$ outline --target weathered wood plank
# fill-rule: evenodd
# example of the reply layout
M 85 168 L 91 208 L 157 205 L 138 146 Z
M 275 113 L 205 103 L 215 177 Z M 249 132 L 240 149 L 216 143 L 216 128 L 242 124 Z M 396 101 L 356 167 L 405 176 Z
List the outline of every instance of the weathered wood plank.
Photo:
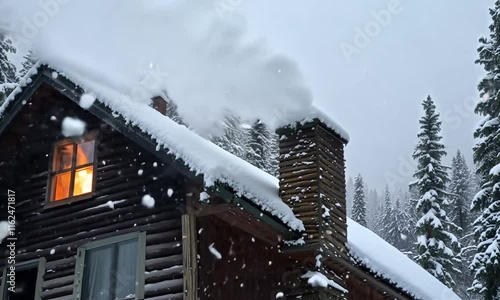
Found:
M 198 300 L 198 274 L 197 257 L 198 253 L 197 248 L 197 231 L 196 216 L 187 214 L 182 216 L 183 244 L 183 254 L 184 260 L 183 264 L 184 270 L 184 279 L 183 283 L 184 289 L 184 295 L 186 300 Z

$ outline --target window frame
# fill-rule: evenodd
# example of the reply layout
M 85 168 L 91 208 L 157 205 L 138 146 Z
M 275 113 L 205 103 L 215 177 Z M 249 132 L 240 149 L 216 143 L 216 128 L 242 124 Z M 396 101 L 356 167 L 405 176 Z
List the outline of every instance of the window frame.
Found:
M 68 138 L 58 141 L 52 145 L 52 149 L 49 158 L 49 171 L 46 191 L 46 199 L 44 208 L 50 208 L 68 204 L 79 201 L 88 199 L 94 197 L 96 187 L 97 169 L 98 164 L 97 159 L 97 147 L 99 134 L 98 131 L 92 131 L 79 137 L 74 137 Z M 53 199 L 55 190 L 53 186 L 55 183 L 55 176 L 61 174 L 70 172 L 70 182 L 69 195 L 71 195 L 74 191 L 75 174 L 77 169 L 81 169 L 92 166 L 93 168 L 92 192 L 76 196 L 70 196 L 57 201 Z M 72 159 L 72 166 L 68 169 L 60 171 L 54 171 L 54 160 L 57 154 L 57 149 L 61 146 L 68 145 L 71 144 L 75 145 L 73 150 Z M 88 163 L 80 166 L 76 166 L 76 152 L 78 148 L 78 145 L 93 140 L 94 142 L 94 158 L 92 163 Z
M 18 263 L 13 265 L 15 267 L 16 273 L 20 271 L 29 270 L 27 269 L 37 268 L 37 279 L 35 289 L 35 295 L 34 300 L 41 300 L 42 287 L 43 279 L 46 269 L 46 258 L 42 257 L 41 258 L 24 262 Z M 12 266 L 8 265 L 3 268 L 2 273 L 2 278 L 0 284 L 0 300 L 6 299 L 7 292 L 6 287 L 7 280 L 6 276 L 7 274 L 7 270 Z
M 77 251 L 75 269 L 73 291 L 73 299 L 77 300 L 81 300 L 83 279 L 85 270 L 85 257 L 87 251 L 104 246 L 107 246 L 130 240 L 137 239 L 137 251 L 136 280 L 135 297 L 136 300 L 144 299 L 145 271 L 146 249 L 146 232 L 133 232 L 130 233 L 89 242 L 79 247 Z

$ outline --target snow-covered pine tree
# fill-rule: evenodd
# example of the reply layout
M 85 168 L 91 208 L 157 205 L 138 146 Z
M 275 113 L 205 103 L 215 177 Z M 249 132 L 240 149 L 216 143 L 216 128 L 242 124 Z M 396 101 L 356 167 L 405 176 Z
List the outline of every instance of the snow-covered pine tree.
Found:
M 213 138 L 213 142 L 225 150 L 243 159 L 247 159 L 248 132 L 250 126 L 247 127 L 243 125 L 241 119 L 238 117 L 232 116 L 228 116 L 224 121 L 224 134 L 214 139 Z
M 352 212 L 352 219 L 357 222 L 361 225 L 367 227 L 366 212 L 366 206 L 364 186 L 364 182 L 362 177 L 359 173 L 355 178 L 354 187 L 353 205 Z
M 36 61 L 36 60 L 33 54 L 32 50 L 28 50 L 30 51 L 24 56 L 24 59 L 22 63 L 22 68 L 19 72 L 19 77 L 22 78 L 25 76 L 28 71 L 32 68 Z
M 277 175 L 277 147 L 277 137 L 268 130 L 266 125 L 260 120 L 256 120 L 251 126 L 248 132 L 248 135 L 247 160 L 259 168 L 273 175 Z
M 371 220 L 368 224 L 371 224 L 369 228 L 370 229 L 378 235 L 382 237 L 383 227 L 382 217 L 384 213 L 384 203 L 382 202 L 377 202 L 377 206 L 370 205 L 370 207 L 374 207 L 373 209 L 369 209 L 368 211 L 373 213 L 368 214 Z M 370 199 L 374 199 L 370 197 L 368 197 L 368 203 L 370 203 Z
M 416 222 L 418 219 L 416 209 L 415 209 L 419 200 L 420 196 L 420 192 L 418 187 L 415 185 L 410 185 L 409 189 L 408 198 L 406 198 L 407 212 L 411 215 L 413 220 Z
M 243 121 L 239 117 L 229 116 L 224 120 L 224 135 L 213 138 L 212 141 L 219 146 L 229 152 L 251 163 L 257 167 L 269 173 L 274 176 L 278 176 L 278 155 L 279 151 L 278 144 L 278 136 L 269 130 L 265 124 L 260 121 L 258 121 L 251 125 Z
M 266 145 L 269 139 L 265 125 L 259 120 L 256 120 L 251 126 L 249 133 L 249 145 L 248 143 L 249 148 L 247 153 L 248 161 L 261 169 L 266 169 L 266 162 L 265 157 L 269 154 L 265 153 L 268 149 Z
M 452 158 L 451 180 L 448 189 L 450 196 L 450 218 L 455 225 L 456 223 L 458 230 L 455 232 L 463 248 L 460 254 L 463 263 L 455 265 L 462 271 L 455 276 L 457 284 L 455 290 L 463 299 L 468 298 L 467 294 L 467 290 L 471 285 L 473 281 L 473 276 L 468 270 L 468 266 L 473 257 L 471 250 L 476 248 L 471 227 L 470 206 L 473 195 L 471 195 L 471 176 L 464 156 L 458 149 L 456 155 Z
M 393 214 L 387 227 L 387 231 L 385 239 L 395 247 L 402 252 L 407 252 L 410 248 L 412 225 L 409 221 L 411 218 L 405 210 L 401 203 L 399 195 L 397 196 L 395 206 L 392 210 Z
M 454 224 L 456 224 L 461 230 L 456 234 L 461 237 L 468 231 L 469 223 L 469 217 L 470 203 L 468 198 L 469 194 L 469 187 L 470 173 L 465 158 L 458 149 L 456 156 L 452 160 L 451 180 L 449 186 L 450 200 L 450 218 Z
M 14 88 L 18 80 L 16 74 L 16 69 L 14 65 L 9 61 L 8 54 L 11 53 L 15 53 L 15 49 L 12 45 L 11 41 L 7 37 L 0 35 L 0 105 Z
M 408 256 L 413 259 L 415 255 L 413 254 L 417 253 L 416 244 L 415 225 L 417 221 L 415 210 L 416 204 L 417 202 L 412 200 L 411 191 L 404 193 L 400 193 L 399 201 L 400 209 L 400 215 L 403 217 L 398 217 L 398 222 L 402 228 L 407 228 L 403 231 L 406 231 L 406 236 L 402 236 L 402 240 L 403 239 L 401 248 L 398 248 Z M 415 186 L 412 190 L 416 190 Z
M 269 144 L 268 142 L 269 151 L 268 149 L 269 156 L 267 157 L 266 158 L 268 162 L 266 171 L 270 174 L 276 177 L 279 175 L 279 137 L 276 133 L 272 131 L 268 131 L 269 133 Z
M 384 203 L 382 216 L 380 218 L 381 224 L 380 228 L 381 232 L 381 237 L 387 241 L 392 244 L 388 239 L 390 227 L 392 225 L 394 214 L 393 216 L 393 211 L 390 192 L 388 186 L 385 187 L 384 199 Z
M 379 235 L 381 230 L 380 225 L 381 227 L 380 217 L 383 211 L 383 200 L 378 198 L 380 198 L 376 189 L 369 189 L 366 186 L 365 191 L 366 212 L 367 228 L 368 228 Z
M 421 130 L 417 134 L 419 140 L 412 157 L 418 162 L 418 168 L 414 175 L 417 180 L 413 183 L 418 189 L 420 197 L 416 206 L 416 213 L 419 219 L 416 224 L 417 244 L 417 254 L 416 261 L 426 270 L 450 288 L 455 284 L 451 274 L 455 271 L 454 264 L 457 259 L 455 253 L 459 253 L 459 243 L 454 234 L 450 232 L 450 228 L 454 228 L 445 211 L 447 203 L 446 183 L 449 181 L 446 167 L 442 165 L 441 160 L 446 154 L 445 148 L 441 141 L 441 123 L 433 101 L 429 95 L 423 102 L 424 115 L 419 122 Z
M 499 299 L 500 295 L 500 118 L 500 15 L 500 0 L 497 0 L 490 12 L 493 21 L 489 28 L 491 36 L 480 38 L 480 45 L 478 49 L 479 59 L 475 62 L 482 65 L 487 73 L 486 77 L 480 81 L 478 88 L 483 100 L 476 105 L 475 112 L 485 118 L 476 130 L 473 136 L 479 141 L 474 148 L 474 160 L 478 165 L 477 173 L 482 180 L 482 188 L 473 199 L 472 208 L 480 214 L 473 224 L 477 246 L 476 253 L 470 267 L 474 273 L 475 279 L 472 285 L 471 290 L 482 295 L 486 300 Z

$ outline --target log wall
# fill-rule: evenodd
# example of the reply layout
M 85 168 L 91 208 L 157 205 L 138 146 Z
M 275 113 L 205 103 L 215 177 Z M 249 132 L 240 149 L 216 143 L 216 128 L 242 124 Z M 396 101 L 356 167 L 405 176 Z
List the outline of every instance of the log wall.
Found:
M 0 164 L 3 168 L 0 177 L 0 185 L 3 194 L 6 187 L 16 191 L 17 245 L 17 264 L 44 256 L 47 260 L 42 295 L 43 300 L 72 300 L 76 251 L 79 246 L 91 241 L 137 231 L 145 231 L 147 244 L 145 262 L 145 299 L 155 300 L 164 299 L 182 299 L 183 291 L 182 229 L 181 221 L 184 179 L 170 166 L 163 164 L 152 155 L 78 106 L 48 86 L 43 86 L 28 102 L 0 137 Z M 53 143 L 61 139 L 61 122 L 65 116 L 75 116 L 85 121 L 89 130 L 97 130 L 100 135 L 97 148 L 97 176 L 95 192 L 92 198 L 53 208 L 44 209 L 47 187 L 49 159 Z M 141 201 L 144 194 L 149 194 L 156 199 L 156 205 L 151 210 L 142 206 Z M 2 258 L 6 258 L 5 246 L 0 245 Z M 5 216 L 6 208 L 2 199 L 1 215 Z M 1 268 L 5 267 L 5 260 L 1 259 Z M 168 189 L 172 189 L 173 195 L 169 197 Z
M 199 288 L 198 295 L 202 300 L 215 299 L 259 299 L 266 300 L 271 299 L 275 300 L 278 292 L 286 292 L 284 285 L 287 274 L 286 268 L 291 267 L 293 263 L 286 256 L 281 254 L 278 247 L 266 244 L 247 233 L 222 221 L 215 217 L 206 217 L 198 219 L 199 242 L 198 246 L 199 256 Z

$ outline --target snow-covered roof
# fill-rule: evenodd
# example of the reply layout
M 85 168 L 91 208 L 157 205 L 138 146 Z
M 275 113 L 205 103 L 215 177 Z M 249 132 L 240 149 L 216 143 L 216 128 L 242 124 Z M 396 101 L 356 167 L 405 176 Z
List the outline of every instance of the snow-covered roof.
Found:
M 360 225 L 356 222 L 348 218 L 348 248 L 352 257 L 359 263 L 406 292 L 418 299 L 426 299 L 430 300 L 441 299 L 451 300 L 460 298 L 451 290 L 409 258 L 370 230 Z
M 152 140 L 156 142 L 158 150 L 164 148 L 171 154 L 180 159 L 196 174 L 202 174 L 206 185 L 210 186 L 217 182 L 228 184 L 239 194 L 249 199 L 263 210 L 279 218 L 293 230 L 304 230 L 304 225 L 294 214 L 290 207 L 281 200 L 276 190 L 276 178 L 245 161 L 233 155 L 193 132 L 186 127 L 175 122 L 144 103 L 134 101 L 124 94 L 110 88 L 103 83 L 58 68 L 59 75 L 67 78 L 77 85 L 95 94 L 98 100 L 115 112 L 122 116 L 132 125 L 136 126 L 151 136 Z M 28 77 L 37 73 L 36 69 L 37 65 L 31 70 L 18 87 L 0 108 L 0 118 L 7 106 L 31 79 Z
M 279 198 L 279 180 L 245 161 L 231 154 L 195 133 L 186 127 L 177 123 L 166 117 L 144 103 L 135 102 L 125 94 L 111 88 L 100 82 L 66 70 L 58 69 L 61 74 L 87 91 L 95 94 L 99 101 L 151 136 L 158 146 L 158 150 L 165 149 L 176 157 L 184 161 L 189 168 L 198 174 L 202 174 L 207 185 L 211 185 L 217 182 L 225 183 L 229 185 L 239 194 L 249 199 L 263 210 L 279 218 L 293 230 L 304 230 L 304 225 L 294 214 L 290 207 Z M 395 285 L 399 288 L 421 299 L 460 299 L 449 289 L 427 272 L 403 254 L 372 232 L 348 218 L 348 246 L 350 253 L 356 261 Z M 26 85 L 30 83 L 30 77 L 37 73 L 37 64 L 23 79 L 19 86 L 0 108 L 0 118 L 8 105 L 22 89 Z M 320 120 L 328 126 L 337 126 L 334 122 L 318 111 L 318 116 L 324 116 Z

